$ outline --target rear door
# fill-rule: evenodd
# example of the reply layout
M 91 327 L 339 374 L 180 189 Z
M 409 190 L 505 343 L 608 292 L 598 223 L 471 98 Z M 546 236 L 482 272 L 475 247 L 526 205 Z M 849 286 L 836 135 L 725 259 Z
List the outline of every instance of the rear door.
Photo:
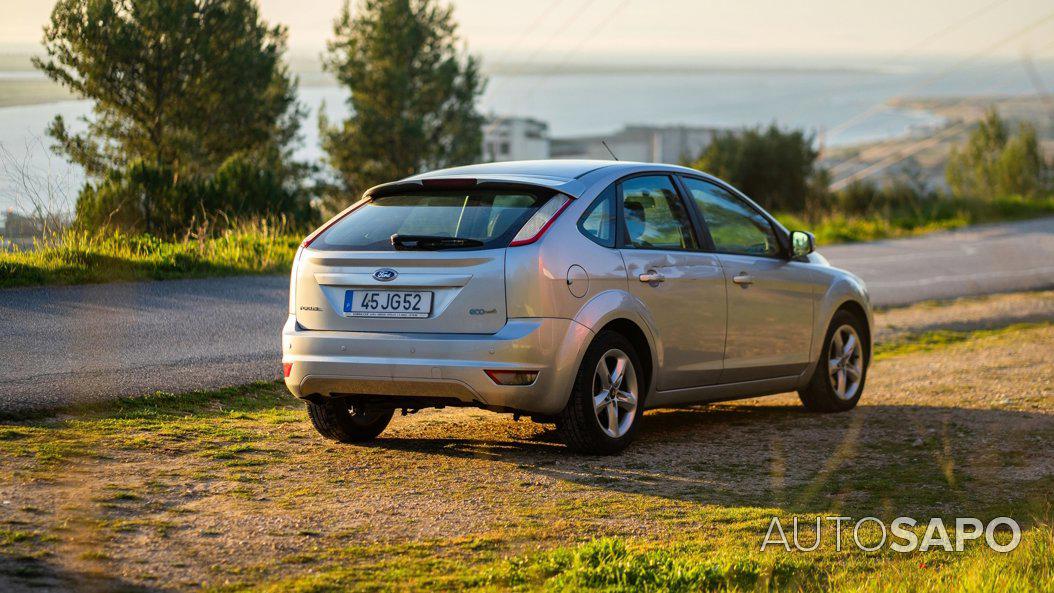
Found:
M 379 332 L 468 333 L 493 334 L 507 322 L 504 274 L 506 246 L 522 225 L 554 192 L 520 189 L 429 190 L 374 198 L 322 232 L 301 255 L 296 291 L 296 319 L 306 329 L 321 330 Z M 453 243 L 423 247 L 406 238 L 437 237 Z
M 806 264 L 785 260 L 773 224 L 752 205 L 726 188 L 702 179 L 681 177 L 704 222 L 724 270 L 728 296 L 728 330 L 721 384 L 794 375 L 801 373 L 809 362 L 812 336 L 814 291 L 820 280 Z
M 657 390 L 667 390 L 708 385 L 717 382 L 721 371 L 725 337 L 726 302 L 724 277 L 716 255 L 702 251 L 687 205 L 677 191 L 671 177 L 663 173 L 633 177 L 620 182 L 618 188 L 621 236 L 620 249 L 627 268 L 630 292 L 642 301 L 650 315 L 661 345 L 660 367 L 656 380 Z

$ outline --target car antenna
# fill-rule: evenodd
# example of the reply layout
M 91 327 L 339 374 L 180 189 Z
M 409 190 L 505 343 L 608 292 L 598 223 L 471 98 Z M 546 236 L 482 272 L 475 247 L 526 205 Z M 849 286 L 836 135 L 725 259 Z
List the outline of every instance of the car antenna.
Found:
M 604 146 L 615 161 L 619 160 L 617 157 L 607 144 L 605 140 L 601 140 L 602 145 Z

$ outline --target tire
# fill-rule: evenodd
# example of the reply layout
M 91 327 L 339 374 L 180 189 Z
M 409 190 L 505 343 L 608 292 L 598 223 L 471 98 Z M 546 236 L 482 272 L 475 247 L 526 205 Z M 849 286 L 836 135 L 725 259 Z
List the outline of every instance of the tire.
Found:
M 825 336 L 822 350 L 815 370 L 808 384 L 797 392 L 803 404 L 809 411 L 825 413 L 847 411 L 856 406 L 864 390 L 870 354 L 868 343 L 861 338 L 867 335 L 863 321 L 848 311 L 840 310 L 833 317 Z M 849 335 L 857 342 L 854 351 L 847 356 L 845 348 Z
M 358 443 L 370 441 L 378 436 L 389 425 L 395 409 L 369 411 L 364 413 L 357 413 L 352 407 L 338 399 L 326 399 L 319 403 L 308 402 L 308 413 L 314 427 L 324 438 L 344 443 Z
M 615 331 L 602 331 L 588 347 L 574 382 L 568 403 L 556 419 L 557 430 L 563 440 L 572 451 L 593 455 L 612 455 L 625 449 L 634 439 L 643 411 L 644 395 L 647 391 L 647 385 L 637 353 L 628 339 Z M 619 388 L 613 402 L 610 388 L 606 388 L 601 378 L 599 365 L 602 357 L 611 374 L 606 383 L 610 384 L 621 362 L 622 373 Z M 606 419 L 605 427 L 601 425 L 600 413 Z M 613 422 L 610 415 L 612 405 L 615 409 Z

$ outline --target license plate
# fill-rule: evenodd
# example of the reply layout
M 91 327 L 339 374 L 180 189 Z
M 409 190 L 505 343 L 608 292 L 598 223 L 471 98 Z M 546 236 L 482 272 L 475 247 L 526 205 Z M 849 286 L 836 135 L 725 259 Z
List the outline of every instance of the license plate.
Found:
M 346 316 L 357 317 L 419 318 L 425 318 L 429 316 L 432 306 L 433 292 L 405 291 L 392 291 L 346 290 L 343 310 Z

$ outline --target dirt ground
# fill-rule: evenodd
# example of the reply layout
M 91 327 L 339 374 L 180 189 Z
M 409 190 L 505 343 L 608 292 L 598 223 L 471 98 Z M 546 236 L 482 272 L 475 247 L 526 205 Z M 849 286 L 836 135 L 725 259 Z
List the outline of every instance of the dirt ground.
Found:
M 476 410 L 425 411 L 396 419 L 379 440 L 368 446 L 337 445 L 317 438 L 299 405 L 272 385 L 250 388 L 265 404 L 207 402 L 178 412 L 95 413 L 0 424 L 0 590 L 165 590 L 268 582 L 308 574 L 330 564 L 356 565 L 392 555 L 428 552 L 430 562 L 450 558 L 459 566 L 607 535 L 675 542 L 690 534 L 744 531 L 744 537 L 756 537 L 756 522 L 767 513 L 839 513 L 855 516 L 993 516 L 1007 512 L 1027 525 L 1049 509 L 1054 474 L 1054 292 L 920 305 L 878 313 L 878 339 L 903 341 L 932 330 L 995 329 L 1026 321 L 1037 325 L 984 334 L 933 349 L 882 358 L 871 367 L 862 404 L 849 414 L 815 415 L 804 412 L 793 394 L 694 408 L 648 412 L 637 441 L 625 454 L 604 459 L 566 454 L 549 427 Z

